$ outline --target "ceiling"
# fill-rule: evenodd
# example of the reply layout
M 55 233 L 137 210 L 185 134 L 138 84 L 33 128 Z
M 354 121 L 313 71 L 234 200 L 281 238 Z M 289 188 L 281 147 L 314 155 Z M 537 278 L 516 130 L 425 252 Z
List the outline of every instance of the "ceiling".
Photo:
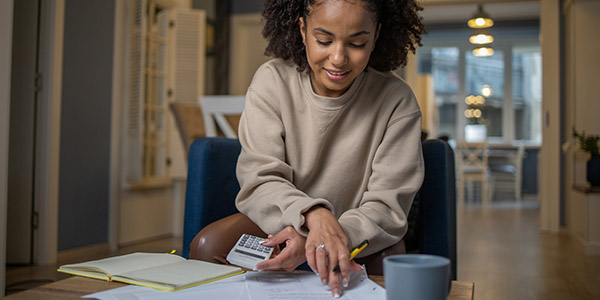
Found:
M 493 20 L 517 20 L 538 19 L 540 14 L 540 5 L 539 1 L 528 1 L 508 0 L 503 2 L 490 0 L 473 1 L 465 0 L 421 0 L 417 2 L 425 9 L 420 13 L 423 17 L 425 24 L 448 23 L 455 23 L 466 22 L 468 18 L 477 12 L 477 4 L 481 3 L 485 12 L 488 13 Z

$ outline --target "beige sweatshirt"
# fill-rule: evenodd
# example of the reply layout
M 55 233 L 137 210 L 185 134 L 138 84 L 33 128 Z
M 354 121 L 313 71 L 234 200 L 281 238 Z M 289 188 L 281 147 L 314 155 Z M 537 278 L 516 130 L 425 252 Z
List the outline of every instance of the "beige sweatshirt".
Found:
M 358 257 L 362 257 L 377 252 L 398 242 L 407 231 L 407 217 L 412 201 L 422 182 L 424 174 L 420 139 L 421 133 L 421 115 L 416 99 L 407 84 L 392 74 L 370 69 L 357 77 L 349 89 L 340 98 L 330 98 L 317 95 L 312 91 L 309 74 L 297 72 L 292 62 L 276 59 L 263 64 L 257 71 L 247 92 L 245 108 L 240 121 L 239 136 L 242 148 L 237 167 L 237 175 L 241 188 L 236 200 L 237 208 L 269 234 L 274 234 L 290 224 L 302 235 L 307 235 L 303 213 L 316 205 L 324 205 L 337 217 L 353 248 L 367 238 L 371 244 Z

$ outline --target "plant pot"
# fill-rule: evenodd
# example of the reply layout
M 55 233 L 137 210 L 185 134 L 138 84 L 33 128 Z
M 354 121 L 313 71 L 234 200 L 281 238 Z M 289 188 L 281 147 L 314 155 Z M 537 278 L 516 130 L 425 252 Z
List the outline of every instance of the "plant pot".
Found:
M 588 160 L 587 165 L 587 181 L 593 186 L 600 186 L 600 155 L 594 155 Z

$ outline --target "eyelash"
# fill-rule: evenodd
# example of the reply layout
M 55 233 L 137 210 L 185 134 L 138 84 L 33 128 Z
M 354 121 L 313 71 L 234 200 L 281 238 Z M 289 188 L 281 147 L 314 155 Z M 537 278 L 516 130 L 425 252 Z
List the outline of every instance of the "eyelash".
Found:
M 367 43 L 366 42 L 362 44 L 356 44 L 350 43 L 350 46 L 356 48 L 363 48 L 365 47 Z M 324 46 L 327 46 L 331 44 L 331 41 L 323 41 L 316 39 L 317 43 Z

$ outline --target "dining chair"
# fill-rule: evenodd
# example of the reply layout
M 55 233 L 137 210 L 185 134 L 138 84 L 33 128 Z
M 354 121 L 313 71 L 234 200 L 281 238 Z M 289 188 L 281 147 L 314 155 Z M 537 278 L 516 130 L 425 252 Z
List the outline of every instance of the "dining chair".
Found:
M 186 155 L 188 152 L 193 141 L 206 135 L 202 111 L 199 103 L 174 101 L 169 104 L 170 109 L 173 114 L 175 123 L 181 138 Z
M 474 182 L 481 182 L 481 200 L 482 206 L 487 206 L 491 198 L 494 189 L 492 176 L 488 165 L 489 147 L 487 141 L 475 143 L 462 141 L 458 143 L 456 154 L 458 181 L 458 196 L 459 206 L 464 206 L 465 202 L 465 190 L 467 182 L 469 183 L 469 194 L 472 195 L 472 186 Z
M 198 98 L 202 109 L 204 123 L 204 127 L 206 132 L 206 137 L 217 137 L 217 126 L 227 138 L 237 138 L 236 130 L 232 127 L 226 116 L 231 115 L 240 115 L 243 111 L 245 103 L 245 96 L 231 95 L 212 95 L 208 96 L 202 96 Z
M 522 195 L 522 173 L 523 160 L 525 156 L 525 144 L 519 144 L 515 152 L 514 150 L 510 151 L 510 155 L 506 158 L 504 163 L 497 164 L 495 163 L 490 163 L 490 170 L 493 180 L 493 184 L 492 199 L 499 199 L 498 195 L 504 195 L 508 194 L 513 197 L 517 204 L 521 203 Z
M 423 155 L 425 171 L 423 183 L 413 202 L 409 215 L 409 229 L 405 236 L 407 249 L 411 252 L 443 256 L 451 259 L 451 276 L 454 281 L 457 275 L 456 207 L 454 153 L 448 144 L 440 140 L 428 140 L 423 143 Z M 237 162 L 241 149 L 239 139 L 218 138 L 203 138 L 195 140 L 190 148 L 186 194 L 183 242 L 183 256 L 189 259 L 190 244 L 198 232 L 210 223 L 237 212 L 235 198 L 240 188 L 235 172 Z

